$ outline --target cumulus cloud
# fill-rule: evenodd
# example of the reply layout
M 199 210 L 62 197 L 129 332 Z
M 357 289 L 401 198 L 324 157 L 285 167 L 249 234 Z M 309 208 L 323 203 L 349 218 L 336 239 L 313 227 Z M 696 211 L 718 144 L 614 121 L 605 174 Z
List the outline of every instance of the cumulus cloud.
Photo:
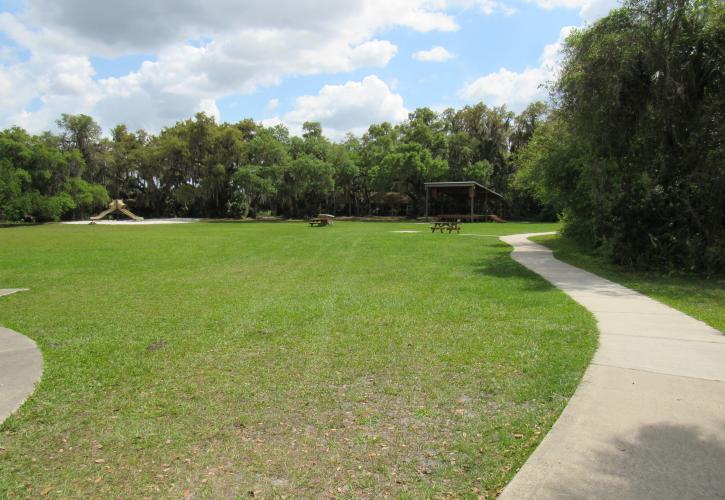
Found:
M 528 67 L 521 71 L 513 71 L 507 68 L 501 68 L 497 71 L 483 76 L 471 82 L 466 83 L 459 91 L 459 97 L 467 101 L 482 101 L 495 105 L 506 105 L 514 111 L 520 111 L 529 103 L 535 100 L 546 99 L 545 83 L 556 80 L 561 64 L 561 49 L 566 38 L 575 27 L 568 26 L 561 29 L 558 41 L 544 47 L 537 67 Z M 545 9 L 563 8 L 574 9 L 578 7 L 580 16 L 585 24 L 590 23 L 604 16 L 612 9 L 619 5 L 619 0 L 526 0 Z
M 277 117 L 263 122 L 268 125 L 285 123 L 293 133 L 298 133 L 304 121 L 316 121 L 322 124 L 325 135 L 334 139 L 340 139 L 348 132 L 359 134 L 363 133 L 371 123 L 387 121 L 395 123 L 405 120 L 408 115 L 402 96 L 393 92 L 387 84 L 375 75 L 370 75 L 359 81 L 349 81 L 342 85 L 325 85 L 317 95 L 306 95 L 297 98 L 293 109 L 281 117 Z
M 448 60 L 456 58 L 456 54 L 450 52 L 442 46 L 436 46 L 428 50 L 419 51 L 414 53 L 412 57 L 418 61 L 429 62 L 444 62 Z
M 78 56 L 52 57 L 38 55 L 27 61 L 13 63 L 6 67 L 0 66 L 0 109 L 4 110 L 0 118 L 0 125 L 17 125 L 33 131 L 37 131 L 49 128 L 60 115 L 68 110 L 78 113 L 90 113 L 96 103 L 102 96 L 102 92 L 97 82 L 93 79 L 94 71 L 89 58 Z M 33 104 L 39 105 L 39 109 L 32 112 L 26 110 Z
M 546 9 L 564 8 L 567 9 L 579 9 L 579 13 L 582 19 L 586 22 L 592 22 L 606 15 L 611 9 L 619 6 L 621 0 L 526 0 L 534 3 L 540 7 Z
M 388 41 L 370 40 L 357 45 L 326 45 L 318 34 L 309 33 L 300 36 L 296 45 L 277 32 L 261 33 L 243 31 L 224 42 L 212 42 L 203 47 L 183 46 L 172 48 L 160 53 L 157 61 L 143 63 L 139 70 L 122 77 L 101 79 L 100 83 L 106 97 L 98 107 L 98 115 L 103 121 L 112 123 L 121 120 L 133 128 L 144 127 L 154 130 L 160 126 L 185 117 L 203 108 L 203 104 L 220 96 L 235 93 L 251 93 L 258 87 L 278 84 L 284 76 L 329 73 L 386 65 L 398 49 Z M 254 47 L 263 47 L 255 51 Z
M 291 76 L 338 73 L 386 66 L 398 51 L 396 45 L 376 35 L 389 28 L 403 27 L 422 32 L 458 30 L 458 25 L 449 10 L 484 6 L 493 0 L 355 0 L 274 0 L 247 2 L 232 0 L 129 0 L 122 2 L 89 2 L 85 0 L 26 0 L 20 13 L 0 13 L 0 32 L 30 56 L 19 62 L 12 48 L 3 48 L 0 64 L 0 85 L 8 105 L 0 119 L 0 126 L 19 124 L 46 129 L 61 112 L 92 113 L 107 128 L 122 120 L 132 128 L 143 127 L 154 130 L 203 109 L 218 114 L 215 101 L 223 96 L 238 93 L 251 93 L 261 86 L 276 85 Z M 89 62 L 94 55 L 107 58 L 152 53 L 154 61 L 146 61 L 134 71 L 120 77 L 97 79 Z M 78 74 L 65 70 L 64 64 L 81 70 Z M 29 112 L 31 102 L 40 103 L 40 108 Z
M 449 0 L 449 4 L 452 6 L 456 6 L 463 9 L 477 9 L 487 15 L 490 15 L 496 13 L 500 13 L 508 16 L 517 12 L 517 9 L 506 3 L 498 0 Z
M 591 23 L 605 16 L 613 9 L 621 6 L 621 0 L 587 0 L 582 6 L 580 10 L 580 17 L 587 22 Z
M 218 116 L 217 100 L 227 95 L 251 93 L 261 87 L 276 85 L 293 76 L 340 73 L 387 66 L 399 49 L 383 36 L 389 29 L 401 27 L 422 32 L 459 30 L 455 14 L 468 9 L 490 14 L 510 14 L 515 10 L 500 0 L 307 0 L 271 0 L 259 1 L 217 0 L 127 0 L 123 2 L 91 2 L 87 0 L 25 0 L 23 11 L 0 13 L 0 30 L 11 43 L 0 47 L 0 127 L 17 124 L 34 131 L 47 129 L 62 112 L 92 114 L 107 129 L 119 122 L 153 131 L 202 110 Z M 112 58 L 150 53 L 153 57 L 125 75 L 100 79 L 93 70 L 92 57 Z M 552 9 L 556 2 L 574 2 L 574 7 L 589 12 L 608 0 L 532 0 Z M 418 54 L 422 61 L 444 60 L 452 56 L 445 49 L 436 47 Z M 517 80 L 520 89 L 531 88 L 524 80 L 536 75 Z
M 452 16 L 447 13 L 445 2 L 438 0 L 350 0 L 343 2 L 336 0 L 271 0 L 267 1 L 207 0 L 202 3 L 195 0 L 127 0 L 123 2 L 89 2 L 85 0 L 26 0 L 27 8 L 25 18 L 33 24 L 42 26 L 49 32 L 60 32 L 73 39 L 80 39 L 93 46 L 94 51 L 104 50 L 108 53 L 154 52 L 162 48 L 197 38 L 235 32 L 241 27 L 248 30 L 267 30 L 293 33 L 318 32 L 337 35 L 346 31 L 350 43 L 358 43 L 368 38 L 381 27 L 402 26 L 420 31 L 443 30 L 456 30 L 458 26 Z
M 506 105 L 514 111 L 520 111 L 529 103 L 533 101 L 546 98 L 546 93 L 543 87 L 545 83 L 556 79 L 561 65 L 561 49 L 566 38 L 574 28 L 570 26 L 561 29 L 558 41 L 545 47 L 540 58 L 538 67 L 524 69 L 523 71 L 517 72 L 502 68 L 495 72 L 481 77 L 472 82 L 466 84 L 459 92 L 459 97 L 467 101 L 481 101 L 493 105 Z
M 486 75 L 464 86 L 460 93 L 461 98 L 470 101 L 481 101 L 494 105 L 506 105 L 511 109 L 519 110 L 528 103 L 543 97 L 543 93 L 540 87 L 546 79 L 546 73 L 540 68 L 530 68 L 520 72 L 513 72 L 505 68 L 501 68 L 497 72 Z

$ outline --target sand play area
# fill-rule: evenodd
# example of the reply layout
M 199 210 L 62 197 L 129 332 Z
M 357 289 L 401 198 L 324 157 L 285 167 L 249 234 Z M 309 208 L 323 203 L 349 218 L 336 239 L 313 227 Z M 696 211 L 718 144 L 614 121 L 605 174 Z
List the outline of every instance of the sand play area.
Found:
M 125 225 L 129 226 L 142 225 L 167 224 L 178 224 L 198 222 L 201 219 L 195 218 L 169 218 L 165 219 L 147 219 L 138 221 L 132 220 L 109 220 L 87 221 L 76 221 L 62 222 L 62 224 L 85 225 L 91 224 L 106 225 Z

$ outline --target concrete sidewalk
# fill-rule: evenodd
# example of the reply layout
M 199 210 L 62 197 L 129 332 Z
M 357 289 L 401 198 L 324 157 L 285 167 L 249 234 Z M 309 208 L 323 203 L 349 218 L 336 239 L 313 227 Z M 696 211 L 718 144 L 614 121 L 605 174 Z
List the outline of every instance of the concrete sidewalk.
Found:
M 514 247 L 512 258 L 545 278 L 592 312 L 597 319 L 600 332 L 600 345 L 576 392 L 552 429 L 500 496 L 504 499 L 704 499 L 725 498 L 725 335 L 708 325 L 636 292 L 554 259 L 550 250 L 527 239 L 535 234 L 503 236 L 503 241 Z
M 33 391 L 37 382 L 40 378 L 42 373 L 42 355 L 36 344 L 30 339 L 14 331 L 0 327 L 0 424 L 21 405 Z M 0 297 L 25 290 L 26 289 L 0 289 Z

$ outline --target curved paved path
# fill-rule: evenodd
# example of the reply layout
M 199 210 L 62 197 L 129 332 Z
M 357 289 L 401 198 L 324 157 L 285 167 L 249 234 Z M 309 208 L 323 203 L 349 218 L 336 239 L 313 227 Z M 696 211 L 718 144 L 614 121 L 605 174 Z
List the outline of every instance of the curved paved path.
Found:
M 527 239 L 534 233 L 501 237 L 503 241 L 514 247 L 512 258 L 542 276 L 592 312 L 597 319 L 600 332 L 600 345 L 578 388 L 555 425 L 501 495 L 501 499 L 656 499 L 725 498 L 725 335 L 701 322 L 636 292 L 554 259 L 550 250 Z
M 27 400 L 27 397 L 33 392 L 36 382 L 40 379 L 42 372 L 42 355 L 34 341 L 14 331 L 0 327 L 0 424 Z M 0 297 L 25 290 L 26 289 L 0 289 Z

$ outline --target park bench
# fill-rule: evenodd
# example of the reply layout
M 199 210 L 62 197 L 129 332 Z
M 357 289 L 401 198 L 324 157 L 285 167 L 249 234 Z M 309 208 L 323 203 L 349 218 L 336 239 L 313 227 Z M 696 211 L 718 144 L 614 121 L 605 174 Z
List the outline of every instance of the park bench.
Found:
M 432 233 L 435 233 L 438 229 L 442 235 L 444 230 L 447 230 L 449 234 L 455 231 L 460 234 L 461 225 L 457 222 L 434 222 L 431 228 Z

